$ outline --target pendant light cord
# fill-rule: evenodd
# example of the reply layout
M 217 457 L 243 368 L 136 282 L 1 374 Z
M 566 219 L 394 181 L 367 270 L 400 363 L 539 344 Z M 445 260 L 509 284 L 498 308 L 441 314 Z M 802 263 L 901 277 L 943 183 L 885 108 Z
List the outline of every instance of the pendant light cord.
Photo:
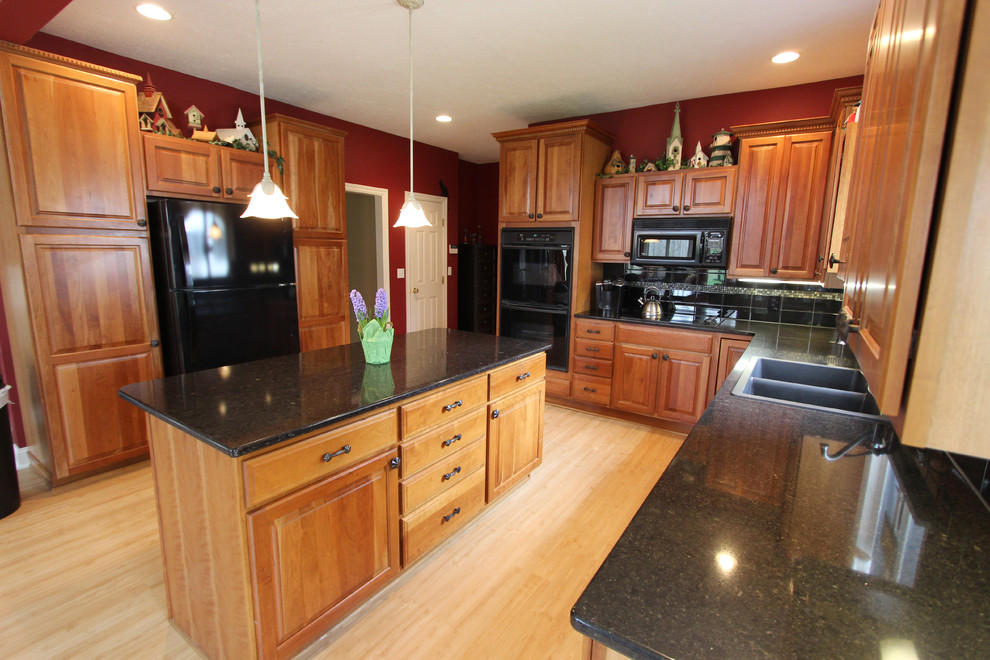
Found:
M 263 155 L 264 167 L 264 173 L 263 182 L 270 179 L 269 165 L 267 153 L 267 134 L 264 85 L 262 67 L 261 25 L 260 20 L 260 0 L 255 0 L 256 8 L 256 24 L 257 46 L 261 115 L 262 137 L 261 151 Z
M 411 4 L 408 9 L 409 15 L 409 105 L 410 127 L 409 131 L 410 137 L 410 199 L 415 199 L 413 180 L 413 152 L 414 148 L 413 127 L 413 34 L 412 24 L 413 20 L 413 7 Z

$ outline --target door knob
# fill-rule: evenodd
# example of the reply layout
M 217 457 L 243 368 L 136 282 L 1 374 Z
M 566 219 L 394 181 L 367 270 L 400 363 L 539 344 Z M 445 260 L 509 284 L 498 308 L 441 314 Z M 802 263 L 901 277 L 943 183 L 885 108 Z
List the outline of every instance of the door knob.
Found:
M 414 294 L 418 294 L 419 293 L 419 289 L 414 287 L 412 290 L 413 295 Z

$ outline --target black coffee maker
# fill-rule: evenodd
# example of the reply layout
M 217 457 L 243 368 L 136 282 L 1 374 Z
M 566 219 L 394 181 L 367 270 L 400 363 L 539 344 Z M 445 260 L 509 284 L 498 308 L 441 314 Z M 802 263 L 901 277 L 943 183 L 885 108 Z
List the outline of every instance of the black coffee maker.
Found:
M 625 283 L 621 278 L 616 280 L 604 280 L 595 283 L 595 290 L 596 310 L 599 315 L 606 318 L 618 318 L 621 301 L 621 295 L 622 289 Z

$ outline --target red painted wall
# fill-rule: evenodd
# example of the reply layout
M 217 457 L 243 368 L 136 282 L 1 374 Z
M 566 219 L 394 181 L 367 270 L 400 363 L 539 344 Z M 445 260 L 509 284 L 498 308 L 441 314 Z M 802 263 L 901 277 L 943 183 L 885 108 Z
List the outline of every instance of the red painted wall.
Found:
M 183 111 L 194 104 L 203 111 L 205 123 L 212 128 L 232 126 L 238 109 L 242 108 L 246 121 L 256 119 L 260 113 L 258 95 L 204 79 L 128 58 L 40 32 L 25 45 L 31 47 L 142 76 L 149 72 L 156 88 L 164 94 L 173 115 L 173 121 L 186 135 L 190 134 Z M 397 218 L 408 186 L 408 139 L 266 98 L 266 112 L 279 113 L 346 131 L 345 148 L 345 182 L 389 189 L 389 219 Z M 456 243 L 459 235 L 459 160 L 458 153 L 416 142 L 414 174 L 417 192 L 440 196 L 440 180 L 448 187 L 448 243 Z M 404 304 L 394 302 L 404 300 L 405 281 L 396 279 L 396 269 L 405 266 L 404 229 L 390 229 L 389 236 L 390 290 L 393 298 L 392 319 L 399 334 L 406 331 L 406 312 Z M 456 327 L 456 270 L 448 291 L 448 327 Z M 448 265 L 456 269 L 456 255 L 448 255 Z M 375 292 L 362 292 L 366 299 L 373 298 Z M 362 256 L 350 254 L 351 259 Z

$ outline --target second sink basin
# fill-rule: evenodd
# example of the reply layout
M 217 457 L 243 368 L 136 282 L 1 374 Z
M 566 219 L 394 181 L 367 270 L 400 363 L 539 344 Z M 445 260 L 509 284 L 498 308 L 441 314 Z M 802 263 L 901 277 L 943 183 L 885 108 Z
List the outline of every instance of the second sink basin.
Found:
M 771 400 L 783 404 L 814 408 L 855 415 L 879 417 L 880 411 L 861 372 L 855 369 L 797 362 L 767 358 L 755 358 L 746 368 L 732 391 L 733 395 L 757 399 Z

